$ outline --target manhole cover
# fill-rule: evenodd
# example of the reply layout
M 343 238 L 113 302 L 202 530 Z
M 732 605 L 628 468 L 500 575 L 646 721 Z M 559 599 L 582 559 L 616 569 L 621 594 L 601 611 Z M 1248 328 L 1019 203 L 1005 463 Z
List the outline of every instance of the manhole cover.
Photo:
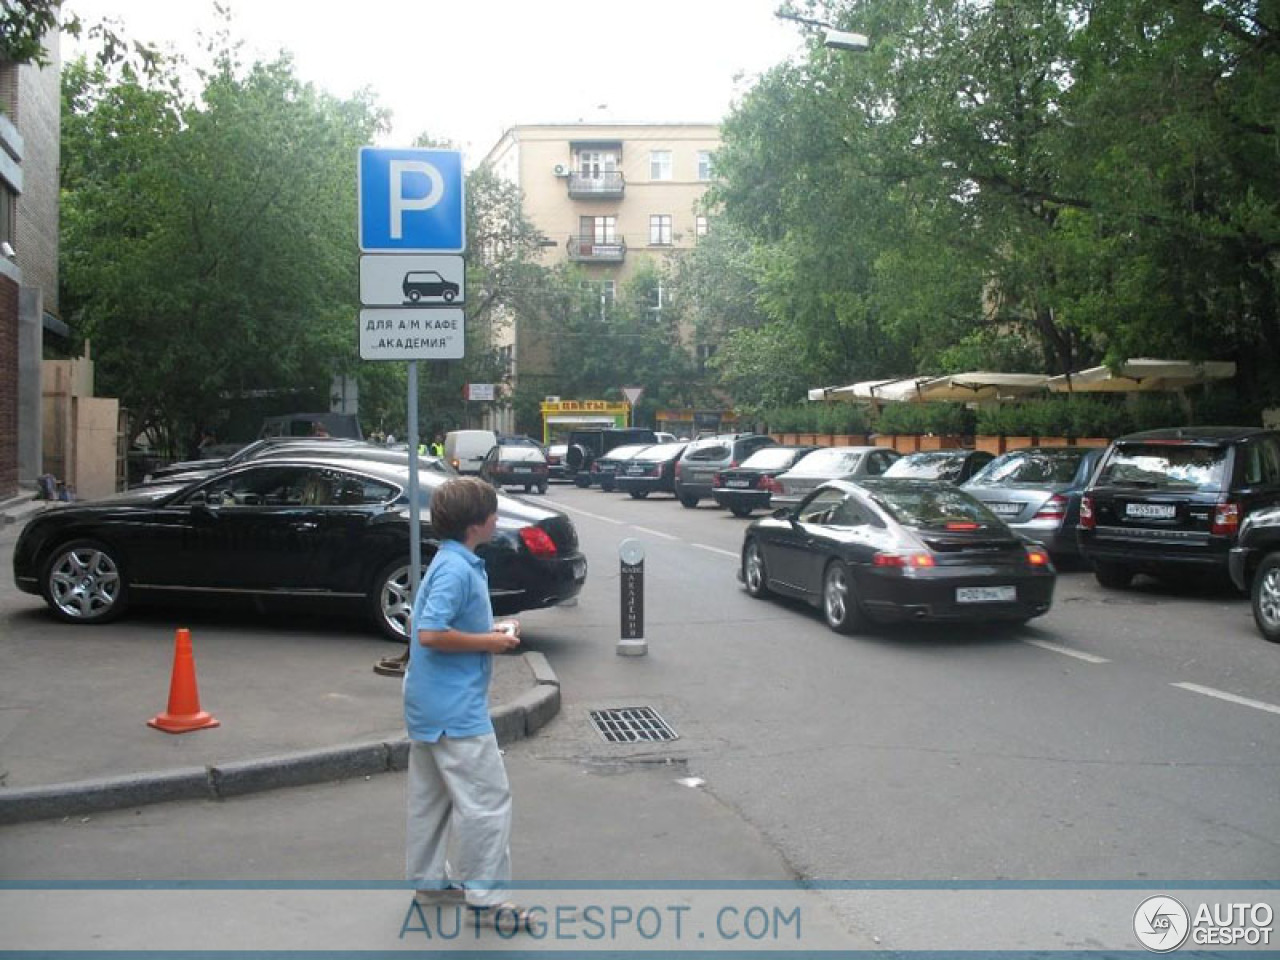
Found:
M 593 726 L 606 742 L 619 743 L 671 741 L 679 738 L 676 733 L 651 707 L 631 707 L 590 711 L 590 718 Z

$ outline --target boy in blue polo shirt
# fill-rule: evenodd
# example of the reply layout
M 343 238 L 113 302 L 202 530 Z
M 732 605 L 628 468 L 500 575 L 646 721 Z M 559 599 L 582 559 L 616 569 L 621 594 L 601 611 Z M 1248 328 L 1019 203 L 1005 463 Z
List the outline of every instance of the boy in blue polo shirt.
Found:
M 404 682 L 405 719 L 409 736 L 407 878 L 415 884 L 417 903 L 463 902 L 509 927 L 513 916 L 522 928 L 532 921 L 525 910 L 504 900 L 503 890 L 510 882 L 511 799 L 505 768 L 489 716 L 488 696 L 493 654 L 508 651 L 520 643 L 518 622 L 494 623 L 484 561 L 473 551 L 493 537 L 497 519 L 497 495 L 491 486 L 475 478 L 458 478 L 442 484 L 432 495 L 429 520 L 442 543 L 426 573 L 414 603 L 409 663 Z M 456 885 L 446 855 L 451 834 L 457 853 Z

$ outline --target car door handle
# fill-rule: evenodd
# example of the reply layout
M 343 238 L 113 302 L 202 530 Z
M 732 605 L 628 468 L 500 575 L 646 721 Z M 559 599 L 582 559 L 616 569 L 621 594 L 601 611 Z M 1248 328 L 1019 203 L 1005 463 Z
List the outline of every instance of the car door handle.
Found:
M 310 531 L 315 529 L 319 526 L 316 522 L 308 521 L 299 521 L 291 525 L 295 530 L 304 531 Z

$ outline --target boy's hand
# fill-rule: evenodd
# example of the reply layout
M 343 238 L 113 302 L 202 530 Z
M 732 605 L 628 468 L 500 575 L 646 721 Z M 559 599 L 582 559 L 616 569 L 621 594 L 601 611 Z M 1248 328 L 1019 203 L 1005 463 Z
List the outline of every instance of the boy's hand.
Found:
M 501 653 L 513 649 L 521 643 L 518 634 L 518 628 L 508 624 L 498 624 L 490 635 L 493 652 Z

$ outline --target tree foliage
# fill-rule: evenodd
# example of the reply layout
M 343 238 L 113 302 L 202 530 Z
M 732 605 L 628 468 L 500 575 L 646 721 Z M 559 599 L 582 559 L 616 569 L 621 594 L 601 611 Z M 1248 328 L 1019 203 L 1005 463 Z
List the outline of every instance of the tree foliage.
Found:
M 354 369 L 356 296 L 354 155 L 383 124 L 382 113 L 363 96 L 342 102 L 296 79 L 289 58 L 243 65 L 224 37 L 209 68 L 199 72 L 198 96 L 183 95 L 177 63 L 168 62 L 155 82 L 78 63 L 64 70 L 62 255 L 63 305 L 78 336 L 93 340 L 102 389 L 131 409 L 135 434 L 149 428 L 178 441 L 204 426 L 229 396 L 327 385 L 331 373 Z
M 742 344 L 789 344 L 810 383 L 940 371 L 985 354 L 996 364 L 1036 360 L 1047 373 L 1138 355 L 1237 359 L 1247 390 L 1264 395 L 1279 360 L 1280 179 L 1275 176 L 1280 78 L 1280 7 L 1272 0 L 1132 0 L 834 0 L 794 4 L 794 12 L 870 35 L 874 43 L 866 55 L 828 50 L 814 42 L 801 62 L 781 65 L 766 75 L 726 122 L 716 168 L 722 180 L 712 196 L 721 218 L 746 237 L 754 255 L 734 265 L 740 279 L 725 287 L 752 290 L 752 312 Z M 750 379 L 751 350 L 721 350 L 725 383 Z

